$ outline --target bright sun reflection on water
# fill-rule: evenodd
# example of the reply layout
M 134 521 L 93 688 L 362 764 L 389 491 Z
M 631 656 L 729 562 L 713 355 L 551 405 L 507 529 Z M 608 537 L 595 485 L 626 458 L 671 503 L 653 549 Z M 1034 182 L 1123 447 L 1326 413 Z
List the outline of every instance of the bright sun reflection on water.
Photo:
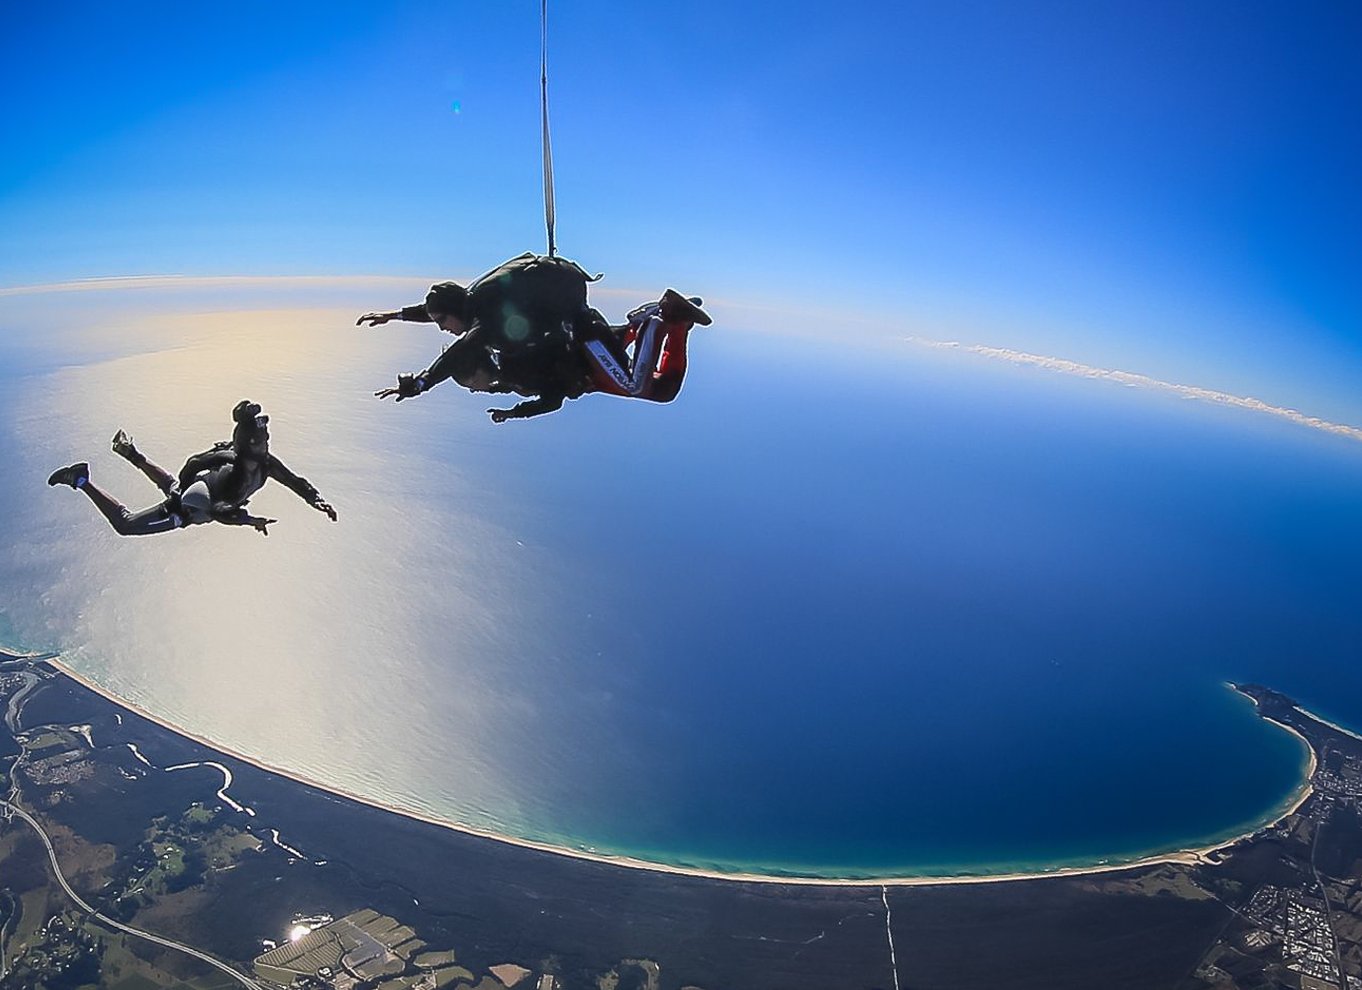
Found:
M 517 795 L 505 784 L 502 724 L 538 717 L 554 673 L 527 685 L 516 680 L 512 664 L 536 618 L 535 604 L 518 600 L 517 589 L 532 584 L 534 561 L 493 515 L 476 509 L 498 496 L 470 471 L 489 425 L 437 403 L 382 405 L 367 394 L 400 369 L 421 366 L 444 341 L 408 327 L 382 334 L 355 329 L 351 310 L 159 311 L 154 299 L 133 313 L 103 311 L 93 293 L 61 305 L 61 318 L 86 321 L 103 347 L 115 340 L 123 353 L 86 363 L 69 358 L 38 381 L 21 383 L 18 405 L 32 498 L 16 551 L 24 567 L 53 568 L 64 577 L 41 590 L 46 636 L 66 649 L 73 663 L 127 698 L 226 745 L 363 793 L 388 796 L 420 810 L 448 812 L 453 793 L 471 818 L 493 809 L 501 823 L 517 821 Z M 40 488 L 44 464 L 87 459 L 95 481 L 135 510 L 160 500 L 157 491 L 107 448 L 114 429 L 125 428 L 150 458 L 175 471 L 186 456 L 230 435 L 232 405 L 247 396 L 271 414 L 272 450 L 291 468 L 315 483 L 341 514 L 336 525 L 273 483 L 252 501 L 252 511 L 280 520 L 266 539 L 246 529 L 206 526 L 160 538 L 118 539 L 81 498 Z M 457 726 L 457 758 L 427 741 L 434 726 Z M 394 760 L 390 728 L 403 725 L 409 752 Z M 412 436 L 436 436 L 434 452 Z M 369 757 L 337 759 L 337 747 Z M 446 452 L 458 453 L 461 464 L 449 471 Z M 336 763 L 350 765 L 337 782 Z

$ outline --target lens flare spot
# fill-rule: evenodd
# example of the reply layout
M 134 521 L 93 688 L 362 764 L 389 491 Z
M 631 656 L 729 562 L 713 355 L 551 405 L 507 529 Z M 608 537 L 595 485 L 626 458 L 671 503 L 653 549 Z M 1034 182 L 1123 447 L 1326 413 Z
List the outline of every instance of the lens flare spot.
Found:
M 522 315 L 515 313 L 508 316 L 504 323 L 504 333 L 508 339 L 519 342 L 528 339 L 531 329 L 529 321 Z

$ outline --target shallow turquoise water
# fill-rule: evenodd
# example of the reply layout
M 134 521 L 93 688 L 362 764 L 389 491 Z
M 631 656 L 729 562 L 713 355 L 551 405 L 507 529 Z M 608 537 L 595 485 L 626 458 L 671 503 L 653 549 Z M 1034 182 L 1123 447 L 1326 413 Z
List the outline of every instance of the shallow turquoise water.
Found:
M 1222 682 L 1260 680 L 1337 719 L 1360 725 L 1361 446 L 1266 418 L 894 343 L 835 347 L 781 337 L 735 315 L 693 339 L 691 381 L 671 407 L 590 396 L 543 420 L 492 427 L 481 412 L 490 403 L 447 386 L 416 401 L 385 407 L 366 393 L 430 360 L 442 339 L 427 327 L 356 332 L 353 314 L 419 297 L 419 287 L 335 287 L 318 289 L 228 287 L 170 292 L 130 290 L 8 298 L 0 312 L 4 456 L 15 480 L 0 492 L 6 555 L 0 567 L 0 611 L 24 646 L 64 648 L 73 663 L 128 699 L 224 745 L 375 800 L 523 836 L 675 863 L 839 875 L 981 871 L 1123 858 L 1227 835 L 1269 815 L 1298 785 L 1303 752 L 1297 740 L 1258 719 Z M 254 507 L 281 520 L 268 539 L 216 526 L 144 541 L 116 539 L 79 495 L 44 486 L 52 466 L 89 458 L 96 479 L 137 505 L 156 493 L 107 451 L 108 437 L 121 426 L 170 466 L 228 432 L 231 404 L 250 395 L 272 414 L 276 454 L 316 483 L 342 513 L 334 526 L 281 489 L 262 492 Z

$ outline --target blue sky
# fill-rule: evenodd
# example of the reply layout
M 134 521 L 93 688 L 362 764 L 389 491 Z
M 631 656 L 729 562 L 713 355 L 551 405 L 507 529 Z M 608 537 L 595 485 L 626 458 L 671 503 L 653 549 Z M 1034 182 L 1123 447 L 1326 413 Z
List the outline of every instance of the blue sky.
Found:
M 807 300 L 832 336 L 884 329 L 1039 352 L 1263 398 L 1332 418 L 1362 423 L 1362 191 L 1360 8 L 1352 4 L 951 3 L 633 5 L 580 0 L 551 5 L 551 83 L 561 251 L 627 287 L 672 283 L 732 302 L 761 306 Z M 142 273 L 463 275 L 544 243 L 538 148 L 538 5 L 530 0 L 470 3 L 232 5 L 232 9 L 79 4 L 56 15 L 25 4 L 10 13 L 1 49 L 0 286 Z

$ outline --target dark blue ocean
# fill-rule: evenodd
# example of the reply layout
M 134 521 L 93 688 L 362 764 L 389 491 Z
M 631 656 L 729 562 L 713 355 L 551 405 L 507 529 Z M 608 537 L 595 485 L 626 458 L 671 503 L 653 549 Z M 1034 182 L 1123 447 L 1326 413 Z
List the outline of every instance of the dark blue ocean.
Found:
M 1304 751 L 1298 740 L 1262 720 L 1224 681 L 1262 681 L 1336 721 L 1362 726 L 1362 444 L 1267 416 L 828 327 L 805 339 L 736 309 L 693 337 L 689 383 L 670 407 L 590 396 L 545 419 L 493 427 L 481 411 L 497 402 L 446 387 L 396 407 L 368 394 L 433 357 L 443 340 L 427 326 L 355 330 L 354 315 L 419 299 L 420 282 L 364 285 L 227 285 L 36 294 L 0 299 L 2 450 L 12 475 L 0 496 L 6 554 L 0 570 L 0 613 L 17 645 L 65 650 L 71 663 L 135 704 L 262 761 L 394 806 L 515 835 L 678 864 L 845 876 L 986 871 L 1104 861 L 1210 842 L 1267 820 L 1299 787 Z M 342 516 L 334 526 L 282 489 L 263 491 L 252 507 L 280 520 L 269 538 L 215 526 L 144 540 L 117 539 L 78 493 L 44 486 L 52 467 L 88 458 L 96 481 L 138 506 L 156 493 L 107 450 L 119 426 L 170 466 L 229 432 L 231 404 L 249 395 L 271 412 L 275 453 L 332 499 Z

